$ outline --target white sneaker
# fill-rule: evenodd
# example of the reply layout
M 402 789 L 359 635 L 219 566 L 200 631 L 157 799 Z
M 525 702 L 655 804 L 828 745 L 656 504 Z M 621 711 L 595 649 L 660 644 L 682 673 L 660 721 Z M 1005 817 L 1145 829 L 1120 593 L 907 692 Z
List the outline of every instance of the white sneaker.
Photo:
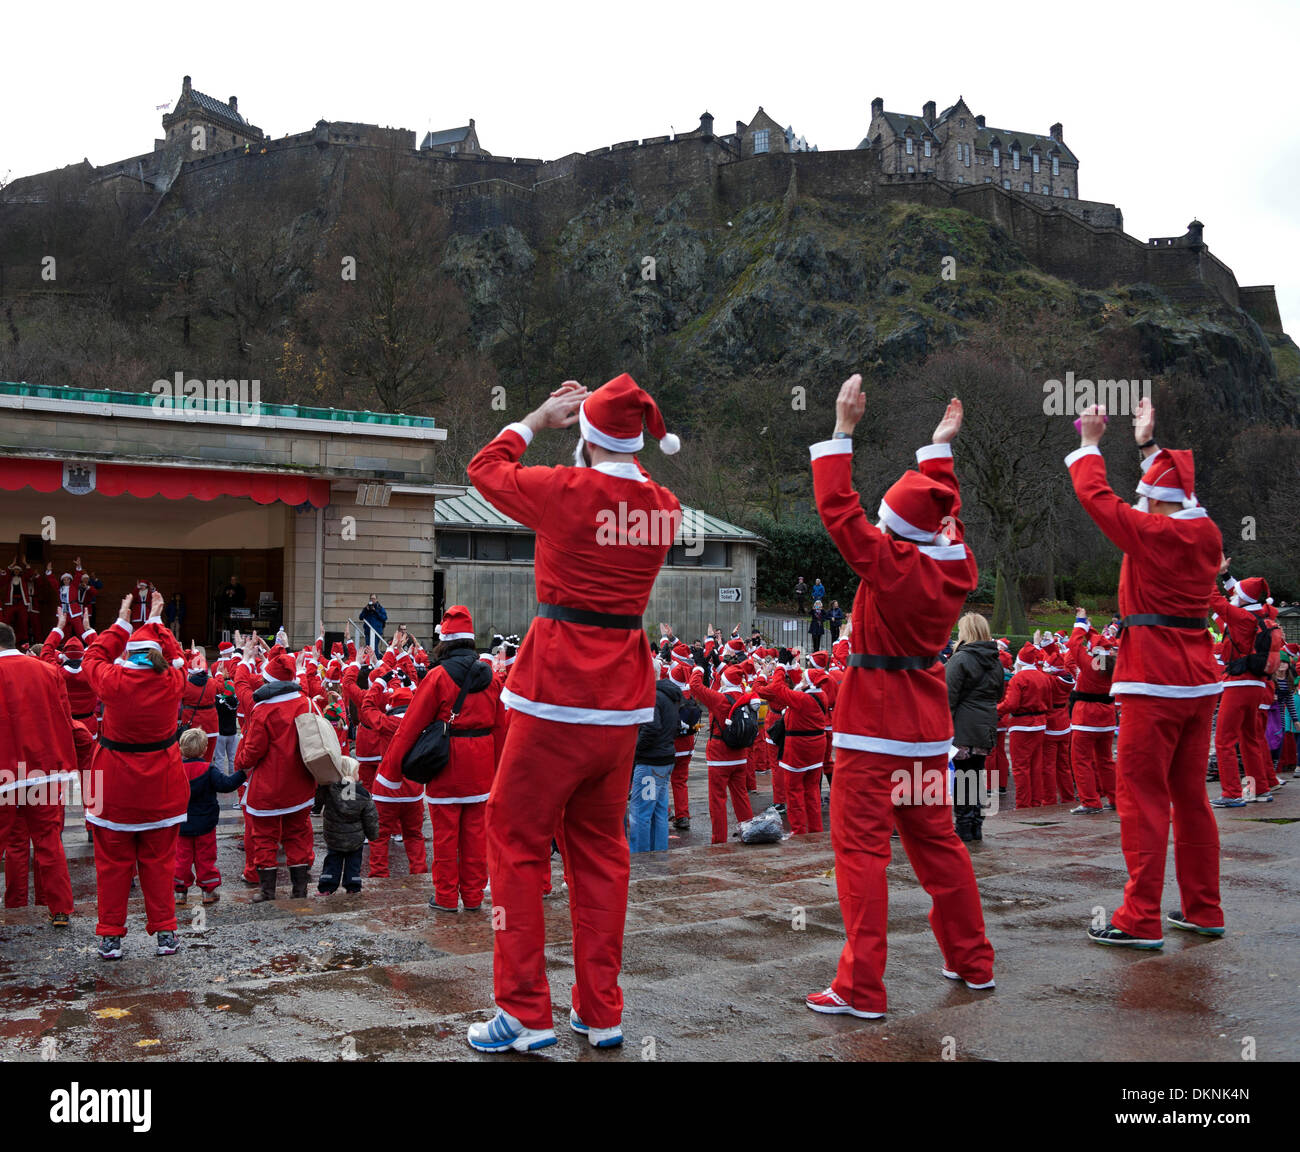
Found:
M 886 1013 L 875 1013 L 858 1010 L 853 1008 L 829 987 L 822 992 L 810 994 L 805 1000 L 805 1005 L 813 1011 L 825 1014 L 846 1014 L 865 1019 L 883 1019 Z
M 593 1028 L 583 1023 L 574 1009 L 571 1008 L 569 1019 L 571 1028 L 575 1033 L 586 1036 L 591 1046 L 597 1048 L 608 1048 L 620 1046 L 625 1040 L 620 1026 L 604 1029 Z
M 968 988 L 974 990 L 985 990 L 995 988 L 995 981 L 991 980 L 986 983 L 975 983 L 968 981 L 963 981 Z M 953 981 L 962 980 L 962 977 L 957 973 L 946 969 L 942 969 L 943 976 Z
M 467 1034 L 467 1041 L 471 1047 L 480 1052 L 493 1053 L 511 1049 L 521 1052 L 530 1052 L 556 1044 L 557 1038 L 553 1029 L 534 1030 L 526 1028 L 515 1018 L 499 1008 L 491 1021 L 470 1025 Z

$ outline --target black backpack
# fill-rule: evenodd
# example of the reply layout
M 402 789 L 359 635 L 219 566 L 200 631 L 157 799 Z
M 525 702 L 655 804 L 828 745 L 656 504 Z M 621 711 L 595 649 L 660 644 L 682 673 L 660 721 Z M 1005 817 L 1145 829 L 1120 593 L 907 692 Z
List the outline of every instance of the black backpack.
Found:
M 678 736 L 697 733 L 702 715 L 702 710 L 699 705 L 694 699 L 688 698 L 679 707 L 679 725 Z
M 1274 655 L 1275 648 L 1280 651 L 1280 640 L 1275 647 L 1274 633 L 1280 633 L 1277 625 L 1263 618 L 1262 614 L 1255 617 L 1257 628 L 1254 643 L 1254 650 L 1245 656 L 1235 659 L 1226 665 L 1226 672 L 1230 675 L 1238 675 L 1246 672 L 1261 676 L 1271 676 L 1276 669 L 1279 657 Z
M 716 733 L 729 748 L 742 749 L 752 747 L 758 735 L 759 727 L 755 709 L 748 703 L 738 703 L 732 708 L 727 721 Z
M 444 770 L 449 762 L 451 750 L 451 727 L 461 710 L 469 690 L 469 672 L 467 671 L 455 703 L 447 720 L 435 720 L 422 731 L 404 758 L 401 767 L 403 777 L 421 784 L 428 784 Z

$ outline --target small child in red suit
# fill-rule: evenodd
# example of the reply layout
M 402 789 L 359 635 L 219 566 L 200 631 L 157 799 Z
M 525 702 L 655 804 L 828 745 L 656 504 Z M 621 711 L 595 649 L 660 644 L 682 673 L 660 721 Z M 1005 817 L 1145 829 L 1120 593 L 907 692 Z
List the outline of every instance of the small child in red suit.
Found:
M 186 820 L 179 827 L 175 876 L 176 903 L 185 903 L 190 883 L 197 883 L 202 893 L 202 904 L 207 905 L 217 903 L 221 879 L 216 857 L 216 829 L 220 812 L 218 794 L 234 791 L 246 781 L 246 774 L 241 770 L 228 775 L 207 761 L 208 737 L 202 729 L 190 728 L 181 733 L 179 747 L 191 790 Z

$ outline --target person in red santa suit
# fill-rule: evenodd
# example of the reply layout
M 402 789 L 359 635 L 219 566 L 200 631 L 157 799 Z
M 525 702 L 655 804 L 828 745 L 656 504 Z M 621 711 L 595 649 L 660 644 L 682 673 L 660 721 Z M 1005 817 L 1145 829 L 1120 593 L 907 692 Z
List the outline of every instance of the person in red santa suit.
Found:
M 806 1007 L 818 1012 L 880 1019 L 887 1009 L 885 985 L 887 881 L 891 831 L 894 827 L 923 887 L 933 900 L 929 919 L 943 958 L 943 975 L 979 989 L 993 987 L 993 950 L 985 935 L 978 889 L 969 854 L 955 831 L 947 768 L 953 733 L 944 666 L 938 659 L 978 578 L 976 561 L 963 541 L 959 493 L 950 444 L 962 425 L 962 404 L 951 400 L 930 444 L 917 452 L 919 471 L 907 471 L 887 492 L 872 526 L 852 485 L 853 433 L 866 408 L 859 375 L 846 380 L 837 399 L 835 437 L 810 447 L 817 510 L 839 552 L 861 580 L 853 602 L 849 667 L 837 699 L 833 740 L 837 756 L 832 785 L 830 824 L 838 892 L 847 939 L 831 986 L 806 998 Z
M 71 709 L 71 718 L 85 725 L 93 735 L 98 731 L 98 718 L 99 700 L 83 667 L 84 648 L 83 639 L 76 636 L 65 637 L 64 626 L 67 620 L 61 612 L 57 625 L 48 635 L 41 649 L 40 659 L 61 670 Z M 96 634 L 92 630 L 84 636 L 88 640 Z
M 1072 695 L 1071 744 L 1073 774 L 1081 803 L 1071 814 L 1091 815 L 1114 809 L 1116 785 L 1112 743 L 1117 727 L 1115 702 L 1111 692 L 1116 643 L 1092 627 L 1084 609 L 1080 606 L 1065 657 L 1067 668 L 1075 676 L 1076 688 Z
M 1039 648 L 1042 658 L 1041 669 L 1051 684 L 1050 705 L 1046 723 L 1043 762 L 1043 793 L 1047 804 L 1074 802 L 1075 786 L 1070 763 L 1070 699 L 1075 687 L 1075 681 L 1065 665 L 1065 654 L 1054 634 L 1048 633 L 1046 643 Z
M 750 706 L 755 698 L 744 689 L 743 674 L 737 664 L 722 665 L 714 688 L 705 687 L 702 668 L 696 667 L 691 670 L 690 687 L 692 695 L 709 713 L 709 734 L 706 747 L 712 844 L 726 843 L 728 838 L 727 799 L 729 793 L 737 823 L 751 819 L 753 814 L 746 784 L 748 749 L 730 746 L 724 738 L 737 709 Z
M 29 643 L 29 617 L 37 612 L 34 591 L 34 571 L 16 556 L 7 569 L 3 595 L 3 607 L 0 611 L 0 621 L 9 625 L 15 634 L 17 646 Z M 30 639 L 34 644 L 36 634 L 31 632 Z
M 568 381 L 523 422 L 507 426 L 468 466 L 469 479 L 493 507 L 537 531 L 535 573 L 539 607 L 512 668 L 502 701 L 513 713 L 487 811 L 488 859 L 496 914 L 505 915 L 508 930 L 494 932 L 494 979 L 498 1017 L 471 1028 L 467 1040 L 480 1051 L 530 1050 L 555 1043 L 546 970 L 542 893 L 553 835 L 562 818 L 574 937 L 575 975 L 569 1025 L 597 1048 L 621 1044 L 622 994 L 618 984 L 630 867 L 625 817 L 638 725 L 653 719 L 656 689 L 644 616 L 653 584 L 682 522 L 679 501 L 642 469 L 633 455 L 643 446 L 642 421 L 666 452 L 678 450 L 653 399 L 625 373 L 591 393 Z M 534 434 L 544 428 L 565 428 L 580 424 L 574 467 L 523 467 L 519 462 Z
M 229 681 L 237 701 L 236 722 L 238 737 L 226 751 L 224 770 L 229 774 L 234 772 L 239 743 L 247 731 L 254 708 L 254 693 L 263 683 L 260 667 L 261 650 L 266 646 L 255 633 L 245 637 L 241 632 L 235 632 L 236 646 L 231 655 L 233 671 Z M 244 884 L 259 888 L 261 881 L 253 861 L 253 842 L 252 819 L 247 810 L 248 786 L 246 782 L 238 792 L 244 827 L 243 843 L 245 862 L 241 877 Z
M 1251 801 L 1270 802 L 1276 781 L 1263 725 L 1259 721 L 1261 704 L 1272 704 L 1271 670 L 1259 666 L 1259 661 L 1250 659 L 1256 650 L 1257 635 L 1270 628 L 1267 582 L 1258 576 L 1236 581 L 1228 573 L 1229 560 L 1225 557 L 1218 568 L 1231 601 L 1215 588 L 1209 603 L 1216 626 L 1224 631 L 1220 651 L 1223 668 L 1222 692 L 1214 735 L 1214 744 L 1219 768 L 1221 795 L 1210 803 L 1215 807 L 1240 807 Z M 1239 749 L 1249 786 L 1244 790 L 1237 758 Z M 1280 633 L 1272 626 L 1280 646 Z
M 826 745 L 824 725 L 828 715 L 825 686 L 830 677 L 820 669 L 814 667 L 805 671 L 796 686 L 792 686 L 784 669 L 775 669 L 770 683 L 757 689 L 759 697 L 777 702 L 782 706 L 785 728 L 783 750 L 777 766 L 782 774 L 787 815 L 792 835 L 823 831 L 821 812 L 821 777 Z
M 501 700 L 502 686 L 488 663 L 478 658 L 472 617 L 467 606 L 449 606 L 442 619 L 428 674 L 421 680 L 396 736 L 389 744 L 376 779 L 402 780 L 401 765 L 424 729 L 436 722 L 450 722 L 450 756 L 447 766 L 421 790 L 427 802 L 433 832 L 432 895 L 428 904 L 436 911 L 456 913 L 462 903 L 467 912 L 481 909 L 488 878 L 486 812 L 496 766 L 507 735 L 506 712 Z M 460 709 L 454 710 L 463 688 L 466 694 Z
M 1118 595 L 1122 627 L 1111 694 L 1121 699 L 1124 714 L 1118 737 L 1117 807 L 1121 825 L 1121 844 L 1129 873 L 1122 903 L 1105 927 L 1090 926 L 1088 938 L 1099 944 L 1146 949 L 1162 948 L 1161 900 L 1172 814 L 1180 908 L 1166 917 L 1171 926 L 1208 935 L 1223 935 L 1224 917 L 1220 901 L 1218 830 L 1204 784 L 1215 698 L 1221 692 L 1206 620 L 1222 553 L 1222 535 L 1195 498 L 1192 452 L 1158 448 L 1154 439 L 1154 407 L 1146 397 L 1139 403 L 1134 422 L 1136 442 L 1145 464 L 1137 507 L 1128 506 L 1109 487 L 1099 445 L 1105 426 L 1101 408 L 1092 405 L 1081 418 L 1081 447 L 1065 459 L 1080 503 L 1108 539 L 1124 552 Z
M 146 911 L 146 933 L 156 934 L 156 952 L 168 956 L 178 950 L 172 885 L 178 829 L 187 815 L 190 787 L 177 744 L 177 715 L 185 678 L 180 646 L 161 620 L 163 597 L 154 591 L 145 623 L 133 630 L 129 622 L 133 597 L 123 597 L 116 622 L 97 635 L 85 654 L 82 666 L 104 706 L 90 775 L 98 785 L 98 797 L 87 805 L 86 821 L 93 826 L 101 959 L 120 959 L 132 876 L 138 875 Z
M 1027 640 L 1013 662 L 1013 675 L 997 708 L 999 727 L 1008 733 L 1008 755 L 1014 787 L 1014 807 L 1019 810 L 1047 804 L 1045 785 L 1046 777 L 1044 761 L 1047 720 L 1051 705 L 1052 687 L 1049 678 L 1037 668 L 1042 654 Z
M 32 847 L 36 877 L 36 901 L 46 905 L 52 925 L 66 927 L 74 907 L 71 884 L 62 841 L 63 814 L 62 788 L 76 777 L 77 763 L 68 695 L 61 674 L 44 661 L 26 657 L 17 646 L 15 632 L 7 623 L 0 623 L 0 768 L 0 842 L 6 857 L 6 907 L 17 904 L 18 880 L 21 876 L 21 905 L 27 904 L 27 851 Z M 11 864 L 16 865 L 13 877 L 8 875 Z
M 208 740 L 207 750 L 202 759 L 211 765 L 215 752 L 218 738 L 220 734 L 215 701 L 221 689 L 221 683 L 207 671 L 205 655 L 198 651 L 189 660 L 190 670 L 186 678 L 183 690 L 180 721 L 182 730 L 196 728 L 203 731 Z
M 259 891 L 253 895 L 252 902 L 272 901 L 276 895 L 278 850 L 283 847 L 291 882 L 291 899 L 306 898 L 314 852 L 311 812 L 316 792 L 316 781 L 303 763 L 298 747 L 295 719 L 311 710 L 310 701 L 296 678 L 295 662 L 282 650 L 267 660 L 262 672 L 264 684 L 254 692 L 252 712 L 235 760 L 235 769 L 247 773 L 249 780 L 244 806 L 251 832 L 251 862 L 259 877 Z
M 131 600 L 130 617 L 128 622 L 134 627 L 138 627 L 145 623 L 150 614 L 149 610 L 152 600 L 153 586 L 149 581 L 142 579 L 137 581 Z
M 424 813 L 424 788 L 417 782 L 406 780 L 399 774 L 394 778 L 386 777 L 381 768 L 376 773 L 369 789 L 378 809 L 379 837 L 371 842 L 368 875 L 372 877 L 389 877 L 389 851 L 391 838 L 398 838 L 406 852 L 409 875 L 422 875 L 428 865 L 423 831 Z M 375 733 L 381 761 L 396 734 L 413 699 L 412 689 L 397 682 L 390 690 L 386 674 L 373 676 L 362 702 L 362 718 L 368 730 Z
M 679 642 L 672 648 L 669 675 L 682 691 L 683 704 L 678 716 L 681 720 L 678 734 L 674 739 L 674 766 L 669 780 L 672 793 L 672 822 L 675 829 L 685 831 L 690 829 L 689 774 L 699 728 L 700 709 L 690 691 L 690 674 L 694 664 L 690 649 L 683 643 Z

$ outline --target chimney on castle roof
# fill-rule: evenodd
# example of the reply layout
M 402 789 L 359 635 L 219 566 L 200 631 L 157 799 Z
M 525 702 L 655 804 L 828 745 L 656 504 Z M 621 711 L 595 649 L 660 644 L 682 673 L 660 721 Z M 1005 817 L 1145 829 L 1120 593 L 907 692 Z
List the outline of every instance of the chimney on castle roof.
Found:
M 975 116 L 975 122 L 978 128 L 985 128 L 985 116 L 982 114 Z
M 475 126 L 475 119 L 471 117 L 468 123 L 469 128 L 473 129 Z
M 1063 143 L 1063 128 L 1061 123 L 1057 122 L 1050 127 L 1049 132 L 1052 139 L 1059 143 Z
M 923 121 L 929 127 L 933 127 L 936 119 L 936 102 L 932 100 L 926 102 L 923 106 Z
M 183 77 L 183 88 L 182 93 L 183 97 L 189 95 L 191 90 L 191 78 L 188 74 Z
M 736 137 L 738 142 L 742 138 L 746 129 L 746 125 L 743 121 L 736 120 Z
M 883 98 L 877 97 L 872 100 L 871 107 L 872 117 L 874 118 L 883 114 Z
M 704 136 L 713 136 L 713 117 L 707 111 L 700 116 L 699 129 L 700 134 Z
M 237 111 L 237 97 L 232 95 L 229 99 L 229 105 L 232 111 Z

